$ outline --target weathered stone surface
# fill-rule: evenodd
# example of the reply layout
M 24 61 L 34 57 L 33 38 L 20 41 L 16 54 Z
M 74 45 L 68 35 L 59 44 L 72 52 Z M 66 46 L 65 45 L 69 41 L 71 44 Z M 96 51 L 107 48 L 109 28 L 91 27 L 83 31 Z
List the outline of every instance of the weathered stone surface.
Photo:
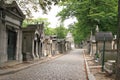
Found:
M 41 24 L 29 24 L 26 28 L 22 28 L 23 36 L 22 38 L 23 42 L 23 47 L 22 45 L 23 51 L 23 57 L 27 59 L 28 60 L 32 60 L 39 59 L 41 57 L 43 49 L 42 51 L 42 48 L 43 46 L 40 45 L 43 44 L 42 41 L 41 41 L 44 36 L 43 37 L 44 33 L 43 26 L 44 28 L 43 23 Z M 26 57 L 27 53 L 31 53 L 28 55 L 33 57 Z
M 116 60 L 117 54 L 117 50 L 105 50 L 104 59 L 105 62 L 109 60 Z M 104 58 L 102 58 L 103 52 L 102 50 L 99 54 L 99 59 L 100 65 L 102 63 L 102 59 Z
M 104 67 L 106 72 L 110 74 L 116 73 L 115 72 L 115 65 L 116 61 L 114 60 L 107 60 L 109 61 L 105 62 L 105 66 Z
M 1 0 L 0 3 L 0 14 L 1 12 L 0 17 L 1 15 L 0 20 L 0 64 L 2 64 L 9 61 L 13 61 L 15 60 L 21 62 L 22 62 L 22 47 L 21 49 L 22 45 L 22 35 L 21 28 L 23 19 L 24 21 L 25 16 L 20 9 L 15 1 L 14 1 L 10 4 L 4 3 L 4 0 Z

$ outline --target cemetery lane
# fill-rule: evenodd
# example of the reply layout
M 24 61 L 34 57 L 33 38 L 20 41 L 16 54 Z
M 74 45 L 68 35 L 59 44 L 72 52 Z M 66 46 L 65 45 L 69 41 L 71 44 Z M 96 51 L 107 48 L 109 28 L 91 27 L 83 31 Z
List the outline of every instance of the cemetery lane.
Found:
M 86 77 L 86 75 L 84 63 L 83 53 L 81 52 L 84 52 L 80 49 L 76 49 L 67 54 L 63 56 L 52 60 L 47 62 L 36 65 L 26 69 L 20 71 L 13 74 L 6 75 L 0 76 L 0 80 L 87 80 Z

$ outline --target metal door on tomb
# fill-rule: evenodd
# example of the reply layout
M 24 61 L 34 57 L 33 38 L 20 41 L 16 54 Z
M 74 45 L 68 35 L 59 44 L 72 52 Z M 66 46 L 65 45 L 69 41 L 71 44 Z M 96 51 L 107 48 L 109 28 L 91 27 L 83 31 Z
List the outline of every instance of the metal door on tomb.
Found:
M 8 60 L 15 60 L 15 59 L 16 54 L 15 56 L 16 51 L 16 47 L 17 33 L 15 31 L 9 30 L 8 31 L 8 47 L 7 48 Z

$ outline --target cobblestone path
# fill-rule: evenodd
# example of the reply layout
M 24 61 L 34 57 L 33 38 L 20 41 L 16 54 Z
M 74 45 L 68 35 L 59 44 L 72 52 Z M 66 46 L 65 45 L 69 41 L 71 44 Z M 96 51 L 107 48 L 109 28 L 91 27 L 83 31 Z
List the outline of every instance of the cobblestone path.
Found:
M 41 64 L 36 65 L 26 69 L 20 71 L 13 74 L 6 75 L 2 76 L 0 76 L 0 80 L 86 80 L 86 76 L 84 64 L 84 60 L 82 52 L 82 50 L 78 49 L 76 49 L 67 54 L 63 56 L 52 60 Z

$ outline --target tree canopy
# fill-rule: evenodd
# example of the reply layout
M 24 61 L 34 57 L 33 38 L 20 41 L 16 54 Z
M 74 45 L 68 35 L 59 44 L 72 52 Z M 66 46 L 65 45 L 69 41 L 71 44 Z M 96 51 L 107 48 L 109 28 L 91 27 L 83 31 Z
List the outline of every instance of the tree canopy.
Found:
M 95 32 L 96 25 L 98 25 L 100 29 L 100 31 L 112 31 L 114 35 L 116 33 L 117 25 L 117 1 L 119 0 L 70 0 L 66 3 L 61 3 L 61 5 L 65 7 L 64 8 L 60 13 L 59 11 L 58 16 L 60 16 L 62 21 L 63 21 L 68 18 L 71 17 L 76 17 L 78 21 L 77 23 L 73 25 L 73 31 L 72 31 L 75 38 L 75 36 L 77 37 L 74 39 L 78 40 L 76 38 L 78 38 L 79 40 L 79 38 L 83 39 L 84 37 L 84 39 L 88 36 L 92 29 L 93 33 Z
M 40 23 L 44 22 L 44 26 L 47 26 L 51 23 L 47 21 L 49 20 L 46 18 L 42 18 L 32 19 L 26 18 L 23 22 L 23 27 L 25 27 L 29 24 L 42 24 Z
M 36 19 L 25 19 L 23 23 L 23 27 L 27 27 L 27 25 L 32 24 L 40 24 L 38 23 L 42 24 L 40 23 L 44 22 L 44 31 L 45 35 L 57 35 L 58 37 L 58 38 L 62 39 L 60 38 L 65 38 L 68 31 L 64 26 L 65 25 L 60 24 L 62 25 L 58 26 L 55 28 L 48 27 L 50 24 L 47 19 L 48 18 L 38 18 Z
M 65 38 L 67 34 L 68 30 L 65 28 L 63 24 L 61 24 L 61 25 L 55 28 L 55 33 L 58 37 L 60 39 Z

